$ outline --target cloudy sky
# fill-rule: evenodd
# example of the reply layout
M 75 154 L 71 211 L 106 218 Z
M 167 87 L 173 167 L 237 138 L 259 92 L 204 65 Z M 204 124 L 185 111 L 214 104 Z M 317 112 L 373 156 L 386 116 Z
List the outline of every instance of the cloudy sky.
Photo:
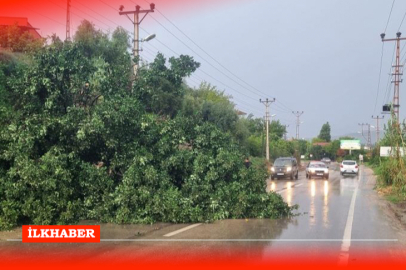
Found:
M 290 137 L 295 135 L 295 118 L 291 111 L 305 111 L 301 118 L 300 137 L 309 138 L 317 136 L 323 123 L 330 122 L 333 135 L 337 136 L 360 131 L 358 123 L 376 123 L 371 119 L 371 115 L 380 115 L 382 105 L 393 99 L 393 87 L 388 81 L 395 43 L 385 43 L 383 47 L 379 35 L 386 30 L 387 37 L 394 37 L 398 30 L 406 32 L 406 21 L 401 23 L 406 11 L 406 1 L 395 1 L 390 18 L 387 24 L 393 0 L 235 0 L 218 1 L 210 0 L 156 0 L 156 13 L 148 15 L 142 23 L 141 37 L 155 32 L 157 38 L 142 45 L 144 51 L 140 54 L 145 61 L 151 61 L 158 51 L 169 57 L 184 54 L 192 55 L 203 65 L 188 81 L 190 85 L 196 86 L 202 81 L 208 81 L 233 97 L 238 109 L 262 118 L 265 109 L 258 99 L 276 98 L 276 102 L 271 106 L 271 113 L 284 124 L 290 125 L 288 129 Z M 39 28 L 44 37 L 56 32 L 61 38 L 65 38 L 66 0 L 0 0 L 0 16 L 10 16 L 27 17 L 32 25 Z M 132 32 L 132 24 L 125 16 L 118 15 L 118 5 L 123 4 L 126 10 L 133 10 L 136 3 L 146 9 L 150 5 L 144 0 L 123 0 L 119 1 L 103 0 L 72 0 L 71 29 L 72 34 L 84 18 L 94 22 L 97 28 L 110 32 L 119 25 Z M 400 104 L 406 101 L 405 85 L 401 85 Z M 401 119 L 406 117 L 406 106 L 400 107 Z M 405 61 L 406 49 L 400 55 Z

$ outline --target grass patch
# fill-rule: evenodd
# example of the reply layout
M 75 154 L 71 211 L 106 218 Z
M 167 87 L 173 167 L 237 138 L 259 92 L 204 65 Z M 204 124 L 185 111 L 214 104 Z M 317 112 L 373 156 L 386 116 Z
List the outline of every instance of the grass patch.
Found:
M 386 199 L 391 202 L 395 204 L 397 204 L 401 203 L 405 201 L 404 198 L 404 196 L 401 196 L 397 194 L 393 194 L 385 196 Z
M 378 194 L 382 195 L 385 199 L 395 204 L 400 204 L 406 202 L 406 194 L 397 192 L 395 190 L 392 186 L 378 186 L 377 189 Z

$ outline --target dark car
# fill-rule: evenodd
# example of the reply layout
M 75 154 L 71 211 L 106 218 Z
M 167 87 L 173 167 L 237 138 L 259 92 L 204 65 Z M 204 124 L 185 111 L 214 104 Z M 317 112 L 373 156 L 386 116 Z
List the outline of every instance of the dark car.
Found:
M 299 170 L 297 161 L 295 158 L 291 157 L 282 157 L 276 159 L 271 170 L 271 179 L 279 178 L 288 177 L 292 180 L 295 179 L 293 178 L 298 179 L 298 174 Z

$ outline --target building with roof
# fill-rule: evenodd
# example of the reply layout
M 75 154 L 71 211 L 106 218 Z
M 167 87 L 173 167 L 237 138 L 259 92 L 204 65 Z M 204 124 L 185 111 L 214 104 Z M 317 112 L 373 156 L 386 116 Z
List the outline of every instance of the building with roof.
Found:
M 328 142 L 316 142 L 311 145 L 316 146 L 320 146 L 324 147 L 330 145 L 330 143 Z
M 0 28 L 13 26 L 15 25 L 21 29 L 22 31 L 26 31 L 30 33 L 34 39 L 40 39 L 42 38 L 40 34 L 38 32 L 39 29 L 34 27 L 28 22 L 28 18 L 22 17 L 0 17 Z

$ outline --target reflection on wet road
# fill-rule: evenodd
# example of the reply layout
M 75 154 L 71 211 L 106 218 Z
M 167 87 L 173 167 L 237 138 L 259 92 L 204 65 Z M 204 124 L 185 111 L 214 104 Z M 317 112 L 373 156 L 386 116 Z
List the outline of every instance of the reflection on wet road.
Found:
M 336 163 L 330 167 L 330 179 L 306 179 L 303 171 L 297 181 L 281 179 L 273 181 L 267 180 L 267 191 L 279 193 L 289 205 L 299 205 L 298 215 L 292 218 L 295 222 L 289 223 L 286 229 L 281 232 L 279 239 L 290 239 L 295 240 L 312 239 L 316 242 L 321 241 L 330 242 L 329 248 L 340 255 L 340 262 L 349 263 L 352 248 L 382 249 L 390 257 L 393 251 L 404 248 L 405 242 L 404 230 L 387 212 L 373 188 L 372 173 L 369 169 L 362 168 L 359 175 L 340 176 Z M 270 255 L 279 247 L 286 247 L 285 243 L 277 242 L 267 249 Z M 321 244 L 311 244 L 307 247 L 317 248 Z M 333 242 L 340 242 L 341 245 L 334 245 Z

